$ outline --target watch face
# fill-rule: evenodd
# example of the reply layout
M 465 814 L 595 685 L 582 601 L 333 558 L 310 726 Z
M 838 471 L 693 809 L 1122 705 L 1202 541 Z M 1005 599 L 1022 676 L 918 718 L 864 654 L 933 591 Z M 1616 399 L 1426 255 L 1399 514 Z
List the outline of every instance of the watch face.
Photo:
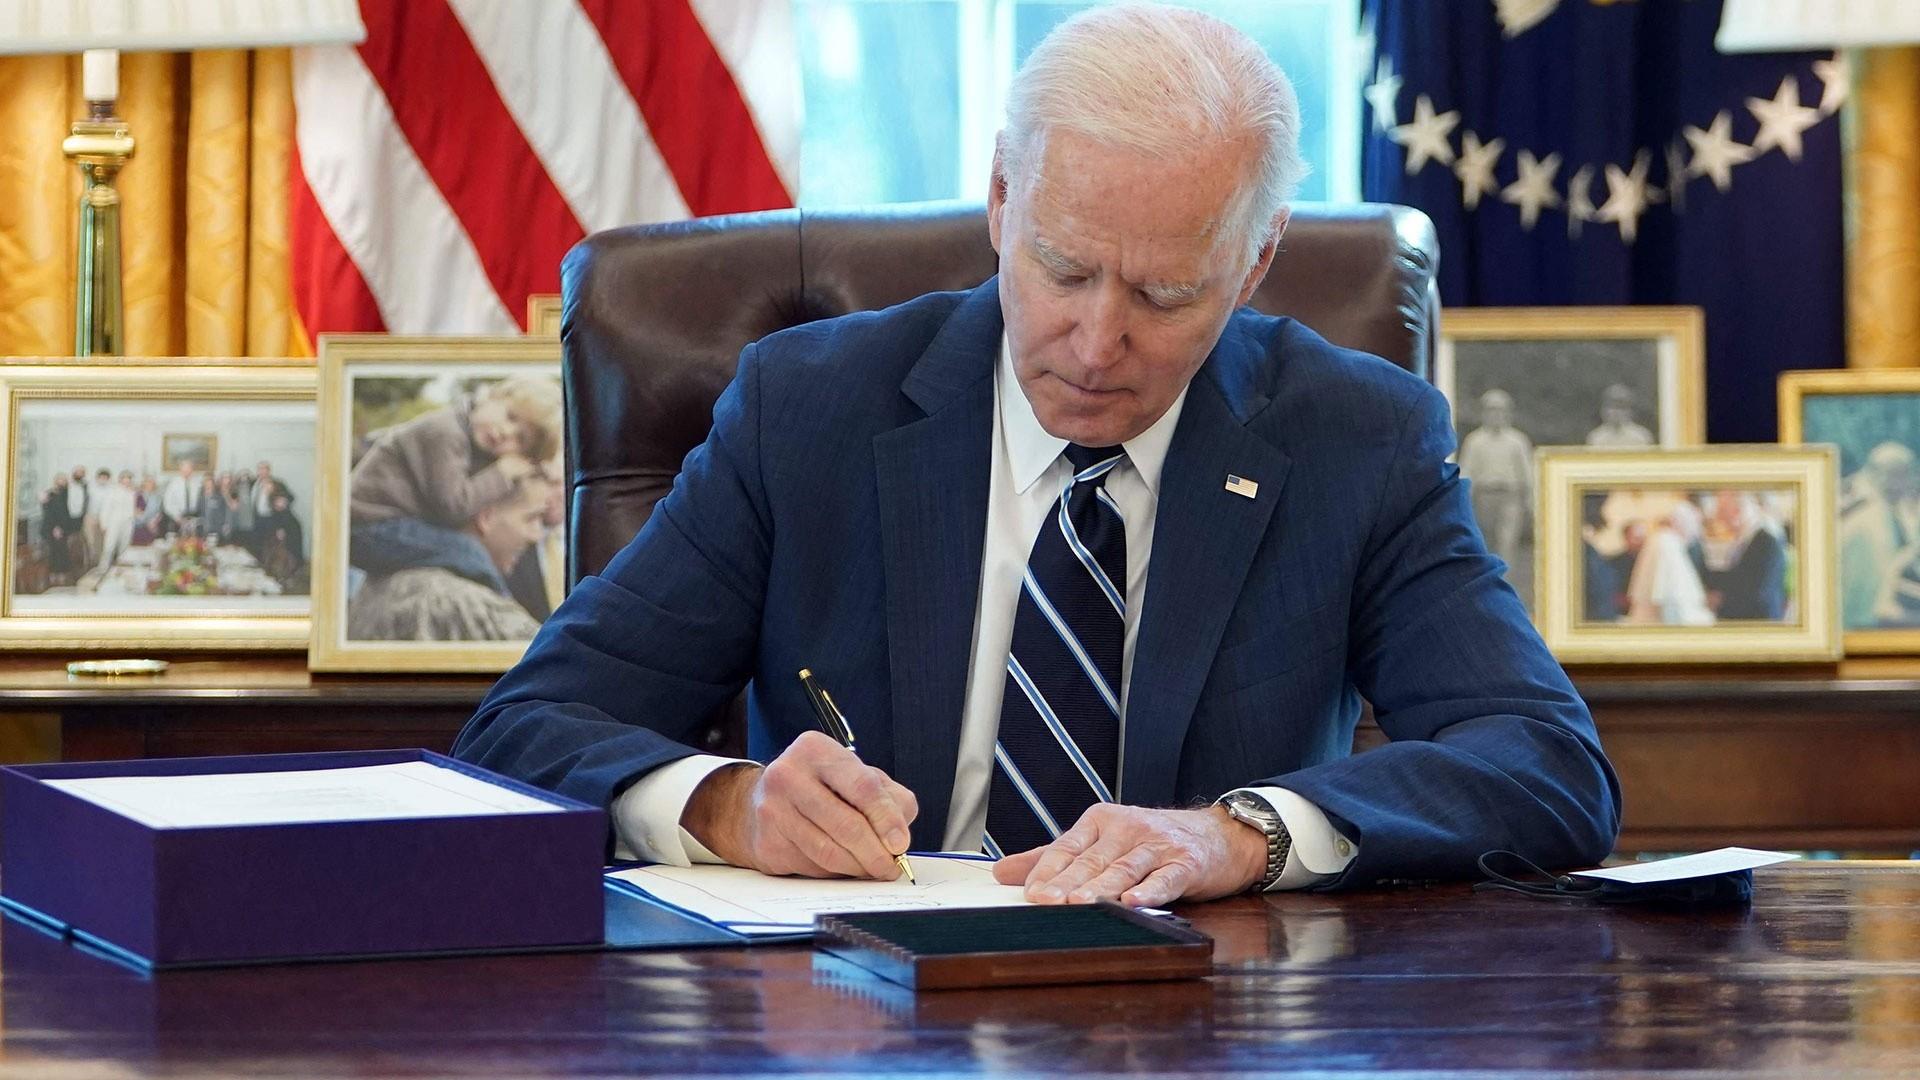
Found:
M 1267 830 L 1269 821 L 1276 820 L 1276 815 L 1260 800 L 1252 796 L 1237 794 L 1227 799 L 1230 812 L 1236 817 Z

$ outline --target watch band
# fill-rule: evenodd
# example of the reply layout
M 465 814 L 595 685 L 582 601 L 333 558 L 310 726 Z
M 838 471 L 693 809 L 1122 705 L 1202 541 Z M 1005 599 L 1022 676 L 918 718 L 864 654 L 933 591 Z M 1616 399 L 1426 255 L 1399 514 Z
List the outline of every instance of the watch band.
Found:
M 1223 796 L 1220 801 L 1232 817 L 1261 830 L 1267 840 L 1267 855 L 1266 870 L 1257 888 L 1265 892 L 1278 882 L 1284 871 L 1291 848 L 1291 836 L 1277 811 L 1264 799 L 1250 792 L 1236 791 Z

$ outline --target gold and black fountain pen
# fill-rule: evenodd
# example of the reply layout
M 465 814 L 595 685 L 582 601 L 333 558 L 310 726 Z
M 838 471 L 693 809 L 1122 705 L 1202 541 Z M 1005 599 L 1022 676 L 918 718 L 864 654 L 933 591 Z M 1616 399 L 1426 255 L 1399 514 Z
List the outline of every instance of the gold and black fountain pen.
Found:
M 797 673 L 815 716 L 818 727 L 848 750 L 857 754 L 854 735 L 846 719 L 834 703 L 827 691 L 817 685 L 809 669 L 803 668 Z M 918 884 L 911 866 L 904 853 L 895 856 L 895 861 L 910 883 Z

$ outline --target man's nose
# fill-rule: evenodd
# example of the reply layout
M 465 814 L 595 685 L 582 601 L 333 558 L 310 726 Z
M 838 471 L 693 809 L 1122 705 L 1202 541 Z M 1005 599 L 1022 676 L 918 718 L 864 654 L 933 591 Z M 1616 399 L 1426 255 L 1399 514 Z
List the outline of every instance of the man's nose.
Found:
M 1125 288 L 1103 287 L 1089 292 L 1079 321 L 1075 353 L 1078 360 L 1091 371 L 1113 366 L 1125 352 L 1129 313 Z

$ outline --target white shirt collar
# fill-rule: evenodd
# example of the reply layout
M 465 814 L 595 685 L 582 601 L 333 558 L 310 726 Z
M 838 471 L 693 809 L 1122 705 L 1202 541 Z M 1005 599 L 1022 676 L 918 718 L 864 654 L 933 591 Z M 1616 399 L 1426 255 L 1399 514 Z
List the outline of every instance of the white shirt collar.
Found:
M 1067 440 L 1052 435 L 1042 427 L 1016 377 L 1009 342 L 1003 337 L 996 383 L 997 404 L 1016 493 L 1024 494 L 1049 468 L 1067 446 Z M 1161 471 L 1189 389 L 1184 387 L 1165 413 L 1146 430 L 1122 444 L 1130 464 L 1157 498 Z

